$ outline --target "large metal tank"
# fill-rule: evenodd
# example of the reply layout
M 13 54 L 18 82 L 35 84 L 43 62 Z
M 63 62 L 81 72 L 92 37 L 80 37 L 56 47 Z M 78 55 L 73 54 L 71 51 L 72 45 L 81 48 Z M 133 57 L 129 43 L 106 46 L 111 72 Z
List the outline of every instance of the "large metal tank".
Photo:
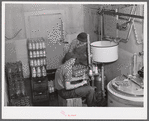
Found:
M 130 80 L 126 79 L 125 79 L 121 76 L 119 76 L 115 78 L 109 82 L 107 86 L 108 96 L 108 107 L 143 107 L 144 103 L 144 89 L 140 88 L 141 87 L 137 85 Z M 135 80 L 136 82 L 141 84 L 142 83 L 142 79 L 138 78 L 135 78 Z

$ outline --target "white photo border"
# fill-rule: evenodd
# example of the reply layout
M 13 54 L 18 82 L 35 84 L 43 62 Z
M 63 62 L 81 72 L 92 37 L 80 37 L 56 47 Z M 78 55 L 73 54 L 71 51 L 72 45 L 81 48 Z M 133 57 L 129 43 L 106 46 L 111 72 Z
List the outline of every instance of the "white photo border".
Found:
M 2 119 L 134 119 L 138 120 L 143 119 L 147 119 L 147 2 L 98 2 L 39 2 L 33 1 L 35 2 L 2 2 L 2 51 Z M 116 108 L 108 107 L 72 107 L 74 108 L 68 107 L 12 107 L 4 106 L 4 75 L 5 55 L 5 8 L 5 4 L 8 4 L 6 3 L 21 4 L 39 3 L 42 4 L 144 4 L 144 76 L 145 74 L 144 80 L 145 90 L 144 88 L 145 93 L 144 98 L 144 107 L 139 108 L 135 108 L 129 107 L 131 108 L 122 107 L 124 108 L 114 107 Z M 61 112 L 65 112 L 65 114 L 76 115 L 76 116 L 71 117 L 63 115 Z

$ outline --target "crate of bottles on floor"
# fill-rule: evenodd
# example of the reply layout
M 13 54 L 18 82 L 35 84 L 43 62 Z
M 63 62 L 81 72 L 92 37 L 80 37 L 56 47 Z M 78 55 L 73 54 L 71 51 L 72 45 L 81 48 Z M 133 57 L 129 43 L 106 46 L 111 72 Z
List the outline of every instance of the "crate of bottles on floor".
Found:
M 48 86 L 49 96 L 49 100 L 51 100 L 51 101 L 55 99 L 56 97 L 56 91 L 54 87 L 54 80 L 48 80 Z
M 22 96 L 24 97 L 20 97 L 16 99 L 11 99 L 11 100 L 10 103 L 11 101 L 10 106 L 31 106 L 31 101 L 29 96 Z
M 6 71 L 7 83 L 8 88 L 9 104 L 9 105 L 14 106 L 27 106 L 31 105 L 30 98 L 30 97 L 26 95 L 26 93 L 24 81 L 22 69 L 22 65 L 21 61 L 17 61 L 19 62 L 10 63 L 6 63 L 6 69 L 5 67 Z

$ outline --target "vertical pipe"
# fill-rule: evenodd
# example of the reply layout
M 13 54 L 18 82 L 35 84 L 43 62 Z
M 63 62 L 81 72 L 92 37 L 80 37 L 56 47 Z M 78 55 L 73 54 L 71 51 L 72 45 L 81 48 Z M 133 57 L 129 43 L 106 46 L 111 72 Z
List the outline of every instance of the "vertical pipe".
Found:
M 118 37 L 118 30 L 116 26 L 116 40 Z M 118 22 L 118 15 L 116 15 L 116 23 Z M 118 12 L 118 9 L 115 9 L 115 12 Z M 117 25 L 118 24 L 116 24 L 116 25 Z
M 88 51 L 88 63 L 90 66 L 91 62 L 91 57 L 90 54 L 91 56 L 90 51 L 90 45 L 89 34 L 87 34 L 87 39 Z
M 94 86 L 94 76 L 92 76 L 92 86 Z
M 102 41 L 103 31 L 103 14 L 101 14 L 101 28 L 99 29 L 101 29 L 100 33 L 101 33 L 100 37 L 100 41 Z
M 136 76 L 137 72 L 137 55 L 138 54 L 134 53 L 133 58 L 133 76 Z
M 105 96 L 104 83 L 104 65 L 103 62 L 101 67 L 102 75 L 102 87 L 103 97 L 105 97 Z
M 130 25 L 129 31 L 126 38 L 127 38 L 126 41 L 128 41 L 130 36 L 133 24 L 133 23 Z M 135 11 L 134 15 L 135 13 L 136 15 L 136 11 L 135 7 L 136 8 L 138 8 L 134 6 L 136 5 L 134 5 L 131 11 L 131 15 L 132 14 L 135 8 Z M 128 21 L 130 21 L 131 19 L 131 17 L 130 17 Z M 132 23 L 134 21 L 134 17 L 132 20 Z

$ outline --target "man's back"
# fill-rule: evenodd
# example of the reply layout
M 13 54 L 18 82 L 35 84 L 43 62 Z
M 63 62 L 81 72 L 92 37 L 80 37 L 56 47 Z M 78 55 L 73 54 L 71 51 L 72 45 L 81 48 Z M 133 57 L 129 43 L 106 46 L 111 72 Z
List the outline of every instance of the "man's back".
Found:
M 71 63 L 72 59 L 71 59 L 67 61 L 58 68 L 55 75 L 55 82 L 54 80 L 55 84 L 55 88 L 58 90 L 65 88 L 65 81 L 67 78 L 71 78 L 72 74 L 72 64 L 71 66 L 72 62 Z

